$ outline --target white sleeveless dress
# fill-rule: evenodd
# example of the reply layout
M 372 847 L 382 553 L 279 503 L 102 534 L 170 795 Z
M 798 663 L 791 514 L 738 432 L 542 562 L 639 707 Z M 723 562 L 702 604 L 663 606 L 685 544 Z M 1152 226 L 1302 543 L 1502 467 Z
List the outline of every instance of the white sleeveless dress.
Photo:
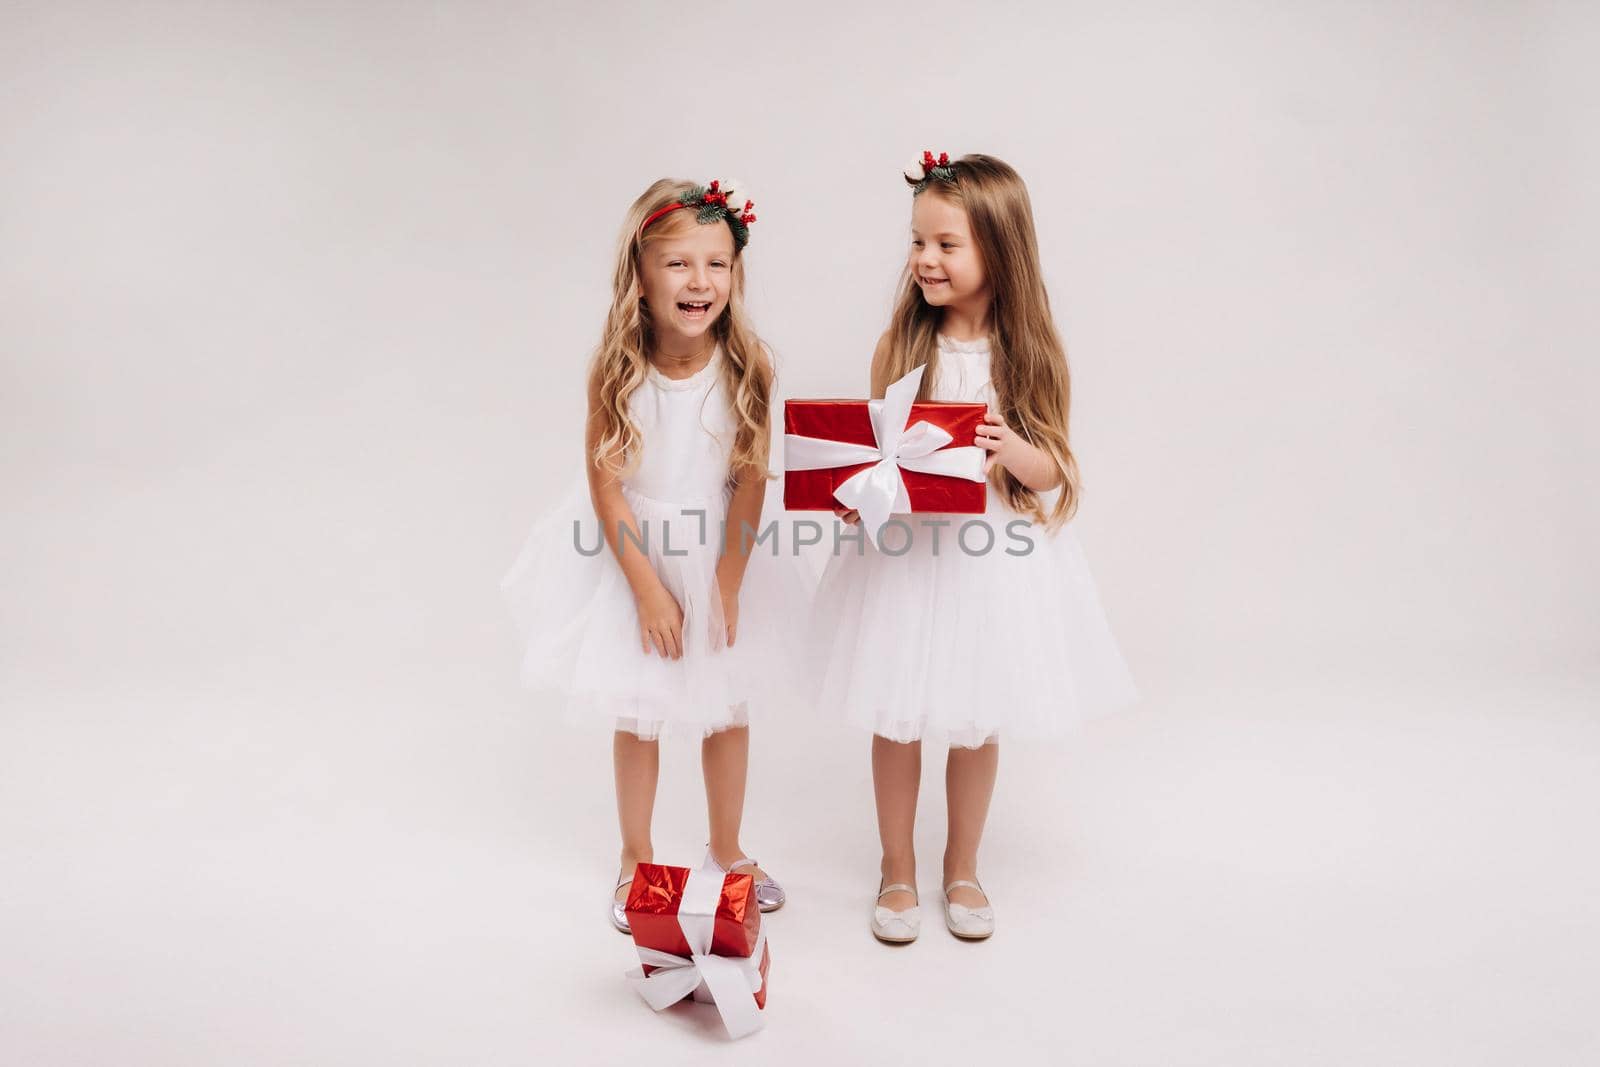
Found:
M 814 688 L 821 706 L 837 708 L 853 723 L 900 743 L 929 737 L 970 748 L 996 737 L 1048 737 L 1133 700 L 1137 693 L 1103 612 L 1084 554 L 1069 524 L 1052 535 L 1028 520 L 1007 507 L 991 484 L 986 515 L 896 515 L 881 537 L 881 549 L 864 542 L 859 553 L 849 542 L 829 560 L 816 595 L 809 645 Z M 939 337 L 939 366 L 931 400 L 994 403 L 987 341 L 959 342 Z M 1042 494 L 1047 513 L 1057 493 Z
M 804 619 L 812 588 L 804 565 L 789 551 L 788 537 L 758 546 L 748 563 L 739 596 L 739 616 L 734 646 L 726 647 L 723 611 L 715 574 L 723 543 L 722 528 L 731 494 L 727 481 L 735 424 L 721 376 L 723 356 L 719 348 L 706 366 L 687 379 L 672 380 L 653 368 L 628 402 L 643 439 L 638 465 L 622 482 L 622 492 L 638 523 L 651 565 L 683 610 L 683 656 L 675 660 L 643 652 L 633 594 L 610 546 L 604 543 L 582 468 L 561 502 L 537 522 L 501 587 L 521 634 L 523 684 L 574 721 L 625 730 L 649 740 L 668 733 L 697 737 L 748 722 L 749 704 L 756 696 L 764 709 L 800 693 Z M 779 496 L 769 482 L 762 526 L 781 518 Z

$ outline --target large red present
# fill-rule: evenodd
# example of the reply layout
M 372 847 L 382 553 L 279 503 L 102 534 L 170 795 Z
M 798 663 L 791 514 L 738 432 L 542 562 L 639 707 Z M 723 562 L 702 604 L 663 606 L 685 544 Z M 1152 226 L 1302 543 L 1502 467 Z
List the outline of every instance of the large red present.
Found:
M 626 974 L 645 1002 L 658 1011 L 691 996 L 697 1001 L 714 1003 L 731 1037 L 739 1038 L 762 1027 L 770 960 L 752 875 L 638 863 L 625 907 L 641 966 Z
M 985 513 L 987 495 L 983 450 L 972 443 L 987 410 L 984 403 L 919 402 L 915 399 L 925 367 L 920 367 L 887 388 L 883 400 L 790 400 L 785 402 L 785 472 L 784 505 L 787 510 L 832 510 L 841 506 L 859 509 L 869 539 L 895 513 Z

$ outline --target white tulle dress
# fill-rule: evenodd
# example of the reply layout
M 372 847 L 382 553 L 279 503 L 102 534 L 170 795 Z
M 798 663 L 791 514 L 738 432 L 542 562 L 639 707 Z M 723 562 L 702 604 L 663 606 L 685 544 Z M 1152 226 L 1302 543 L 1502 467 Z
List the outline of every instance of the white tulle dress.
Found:
M 821 708 L 838 708 L 851 722 L 901 743 L 926 738 L 973 748 L 992 738 L 1050 737 L 1133 700 L 1137 693 L 1106 619 L 1082 550 L 1069 524 L 1051 536 L 1042 525 L 1007 527 L 1026 518 L 1009 509 L 990 485 L 986 515 L 898 514 L 881 537 L 882 550 L 865 541 L 859 554 L 850 543 L 829 559 L 816 595 L 810 639 L 810 668 Z M 987 341 L 957 342 L 942 337 L 932 400 L 994 403 Z M 1055 495 L 1044 494 L 1047 513 Z
M 805 564 L 793 555 L 788 536 L 762 543 L 752 552 L 741 587 L 735 642 L 728 647 L 716 570 L 723 546 L 722 528 L 731 496 L 727 478 L 735 425 L 721 374 L 723 356 L 719 348 L 705 367 L 687 379 L 670 379 L 653 368 L 628 402 L 643 437 L 638 466 L 623 480 L 622 492 L 638 521 L 652 567 L 683 610 L 683 655 L 676 661 L 642 649 L 634 596 L 611 548 L 604 544 L 582 469 L 561 501 L 537 522 L 501 587 L 521 634 L 523 684 L 569 720 L 628 731 L 648 740 L 668 733 L 696 737 L 749 722 L 750 710 L 790 705 L 801 692 L 806 612 L 814 584 Z M 781 516 L 778 490 L 769 482 L 763 527 Z

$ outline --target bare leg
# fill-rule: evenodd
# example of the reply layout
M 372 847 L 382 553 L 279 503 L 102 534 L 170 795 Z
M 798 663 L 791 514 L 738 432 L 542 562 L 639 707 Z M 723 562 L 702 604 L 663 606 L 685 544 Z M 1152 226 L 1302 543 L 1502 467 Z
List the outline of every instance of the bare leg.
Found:
M 748 769 L 749 727 L 739 726 L 718 731 L 706 737 L 702 745 L 702 764 L 706 790 L 711 852 L 718 863 L 725 868 L 745 856 L 740 839 Z M 768 876 L 761 868 L 741 867 L 741 873 L 750 873 L 759 880 Z
M 641 740 L 634 734 L 619 730 L 614 733 L 614 765 L 618 813 L 622 842 L 618 878 L 631 876 L 636 863 L 653 861 L 651 823 L 659 770 L 659 742 Z M 628 891 L 625 885 L 615 894 L 620 898 Z
M 916 885 L 914 827 L 921 771 L 921 741 L 900 744 L 874 734 L 872 742 L 872 763 L 878 822 L 883 855 L 881 869 L 884 885 L 898 882 Z M 917 903 L 912 895 L 901 890 L 884 895 L 878 903 L 894 911 L 903 911 Z
M 944 859 L 943 880 L 946 885 L 955 880 L 977 880 L 978 852 L 996 779 L 998 762 L 998 742 L 992 741 L 976 749 L 951 747 L 947 756 L 946 783 L 948 814 L 948 836 Z M 961 886 L 950 895 L 952 902 L 978 908 L 986 903 L 983 893 Z

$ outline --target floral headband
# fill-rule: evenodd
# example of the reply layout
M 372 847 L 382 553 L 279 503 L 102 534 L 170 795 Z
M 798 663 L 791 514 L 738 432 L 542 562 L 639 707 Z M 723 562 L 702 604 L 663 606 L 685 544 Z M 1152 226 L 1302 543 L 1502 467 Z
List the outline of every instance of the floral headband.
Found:
M 956 179 L 948 153 L 940 152 L 936 159 L 932 152 L 924 151 L 920 159 L 915 161 L 903 171 L 906 180 L 914 185 L 914 194 L 923 192 L 930 180 L 953 183 Z
M 656 211 L 644 220 L 640 228 L 641 235 L 649 226 L 662 217 L 679 208 L 695 208 L 697 223 L 708 224 L 725 219 L 732 230 L 737 252 L 747 244 L 749 237 L 748 226 L 756 221 L 753 201 L 746 199 L 742 183 L 731 180 L 725 184 L 714 179 L 705 186 L 696 186 L 684 194 L 676 201 Z M 743 199 L 742 209 L 738 204 Z

